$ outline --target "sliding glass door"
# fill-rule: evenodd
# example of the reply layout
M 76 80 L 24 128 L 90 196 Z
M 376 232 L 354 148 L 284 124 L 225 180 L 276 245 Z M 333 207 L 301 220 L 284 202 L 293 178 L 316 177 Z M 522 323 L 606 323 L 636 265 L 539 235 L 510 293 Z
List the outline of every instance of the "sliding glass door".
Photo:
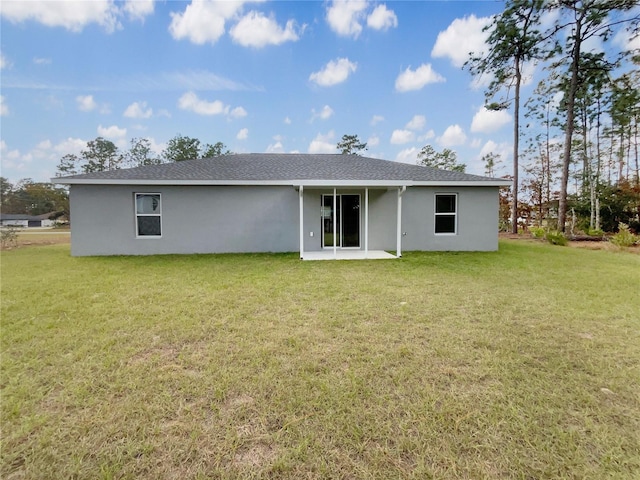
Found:
M 322 195 L 322 243 L 323 247 L 334 247 L 334 223 L 335 221 L 336 243 L 336 247 L 347 248 L 360 248 L 360 195 L 354 194 L 341 194 L 336 196 L 335 213 L 334 210 L 334 195 Z

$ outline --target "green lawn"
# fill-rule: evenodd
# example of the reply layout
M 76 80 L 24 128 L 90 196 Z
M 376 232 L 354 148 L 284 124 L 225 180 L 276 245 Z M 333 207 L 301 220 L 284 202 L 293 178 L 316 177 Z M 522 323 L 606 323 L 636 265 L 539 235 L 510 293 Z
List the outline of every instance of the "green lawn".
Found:
M 94 258 L 70 258 L 68 245 L 21 248 L 1 253 L 1 479 L 217 478 L 472 479 L 640 478 L 640 255 L 607 251 L 589 251 L 521 241 L 504 241 L 496 253 L 406 253 L 402 260 L 339 262 L 300 262 L 295 255 L 216 255 Z

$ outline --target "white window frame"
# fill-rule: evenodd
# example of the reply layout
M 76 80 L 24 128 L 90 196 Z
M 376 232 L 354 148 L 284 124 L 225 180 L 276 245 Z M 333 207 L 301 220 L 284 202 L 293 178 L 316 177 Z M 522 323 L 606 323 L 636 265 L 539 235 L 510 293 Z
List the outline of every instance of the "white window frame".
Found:
M 157 239 L 162 238 L 163 229 L 162 214 L 162 194 L 158 192 L 134 192 L 134 204 L 135 226 L 134 224 L 136 239 Z M 138 217 L 160 217 L 160 235 L 139 235 L 139 230 Z M 137 200 L 139 196 L 149 196 L 151 195 L 157 195 L 159 200 L 159 213 L 145 214 L 138 213 L 137 204 Z
M 438 192 L 434 194 L 434 235 L 453 236 L 458 235 L 458 211 L 459 207 L 458 202 L 458 194 L 454 192 Z M 455 212 L 437 212 L 437 196 L 455 196 Z M 454 216 L 454 232 L 436 232 L 436 220 L 438 216 Z

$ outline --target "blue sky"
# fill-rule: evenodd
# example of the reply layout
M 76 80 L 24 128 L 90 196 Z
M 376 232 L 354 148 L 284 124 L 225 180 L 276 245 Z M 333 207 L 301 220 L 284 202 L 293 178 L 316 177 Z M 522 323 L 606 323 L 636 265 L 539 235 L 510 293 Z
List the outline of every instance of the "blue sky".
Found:
M 13 181 L 27 177 L 46 182 L 53 175 L 61 155 L 80 152 L 88 141 L 102 135 L 126 150 L 132 137 L 148 137 L 158 154 L 176 133 L 201 139 L 202 143 L 224 142 L 233 152 L 332 152 L 343 134 L 356 134 L 370 146 L 366 155 L 414 164 L 417 152 L 426 144 L 455 150 L 469 173 L 483 173 L 482 155 L 489 152 L 499 153 L 507 166 L 510 160 L 512 121 L 510 113 L 484 111 L 484 93 L 461 67 L 469 51 L 484 48 L 482 27 L 503 8 L 503 1 L 324 2 L 306 1 L 251 2 L 173 1 L 166 2 L 97 0 L 80 2 L 2 1 L 1 8 L 1 137 L 2 175 Z

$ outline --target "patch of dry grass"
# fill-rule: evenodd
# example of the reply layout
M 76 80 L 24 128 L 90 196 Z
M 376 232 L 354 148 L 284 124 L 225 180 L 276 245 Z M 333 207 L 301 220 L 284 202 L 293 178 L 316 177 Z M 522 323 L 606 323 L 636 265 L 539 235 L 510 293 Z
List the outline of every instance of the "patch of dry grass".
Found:
M 5 246 L 1 246 L 0 249 L 4 250 L 8 250 L 27 247 L 49 245 L 70 245 L 70 230 L 66 228 L 50 229 L 33 231 L 22 229 L 16 230 L 15 244 L 14 242 Z
M 498 253 L 407 253 L 400 261 L 300 262 L 295 255 L 214 255 L 96 258 L 71 258 L 65 245 L 2 252 L 2 439 L 0 477 L 12 478 L 636 478 L 640 467 L 638 366 L 640 362 L 639 257 L 628 253 L 557 248 L 549 245 L 504 241 Z

